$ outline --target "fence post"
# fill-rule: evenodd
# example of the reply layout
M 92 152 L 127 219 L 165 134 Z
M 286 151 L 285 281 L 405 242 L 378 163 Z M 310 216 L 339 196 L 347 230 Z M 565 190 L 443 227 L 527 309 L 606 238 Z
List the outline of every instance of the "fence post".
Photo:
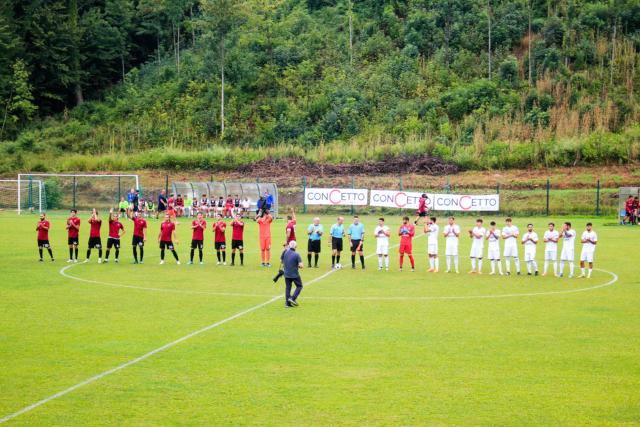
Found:
M 307 185 L 307 177 L 305 176 L 303 176 L 303 214 L 307 212 L 306 198 L 305 196 Z
M 76 209 L 76 176 L 74 176 L 73 179 L 73 209 Z
M 600 216 L 600 181 L 598 178 L 597 182 L 596 195 L 596 216 Z
M 403 183 L 403 179 L 402 175 L 400 175 L 399 180 L 399 189 L 400 191 L 404 191 Z
M 168 198 L 169 195 L 168 186 L 168 175 L 169 174 L 165 175 L 165 194 Z
M 500 194 L 500 184 L 501 183 L 497 182 L 496 187 L 496 194 Z
M 546 216 L 549 216 L 550 202 L 550 180 L 548 177 L 546 187 Z
M 351 205 L 351 214 L 352 216 L 355 215 L 355 206 L 353 205 Z M 351 177 L 352 185 L 352 189 L 356 188 L 355 187 L 355 180 L 353 176 Z
M 117 205 L 120 201 L 121 197 L 121 178 L 122 177 L 118 176 L 118 193 L 116 203 Z

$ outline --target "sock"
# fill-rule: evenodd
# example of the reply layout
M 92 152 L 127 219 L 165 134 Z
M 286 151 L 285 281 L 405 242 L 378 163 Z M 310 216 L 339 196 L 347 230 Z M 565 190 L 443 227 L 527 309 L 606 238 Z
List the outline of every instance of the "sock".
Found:
M 190 262 L 194 262 L 193 261 L 195 250 L 192 248 L 190 251 Z
M 456 271 L 457 273 L 459 270 L 459 260 L 458 255 L 454 255 L 454 263 Z
M 334 255 L 332 255 L 332 266 L 336 265 L 335 264 L 335 260 L 336 256 Z
M 53 259 L 53 255 L 52 250 L 51 248 L 47 248 L 49 254 L 51 258 L 52 259 Z
M 219 250 L 216 253 L 218 262 L 221 262 L 221 254 Z
M 261 250 L 261 262 L 264 264 L 266 261 L 266 254 L 264 250 Z
M 239 255 L 240 259 L 240 264 L 243 265 L 244 263 L 244 253 L 242 252 L 241 251 Z
M 516 268 L 517 273 L 520 273 L 521 271 L 520 265 L 520 261 L 518 257 L 516 257 L 515 256 L 514 261 Z
M 543 274 L 547 274 L 548 266 L 548 262 L 549 264 L 548 260 L 546 260 L 544 261 Z
M 481 271 L 482 269 L 482 267 L 483 261 L 481 257 L 477 262 L 478 262 L 478 271 Z
M 161 249 L 161 261 L 165 260 L 164 259 L 165 253 L 165 249 Z
M 365 260 L 363 255 L 360 255 L 360 261 L 363 269 L 365 266 Z
M 312 254 L 310 253 L 307 254 L 308 266 L 311 266 Z
M 450 271 L 451 267 L 451 259 L 452 257 L 448 255 L 446 257 L 446 261 L 447 271 Z
M 99 248 L 98 253 L 99 258 L 102 258 L 102 254 L 103 252 L 101 248 L 100 250 Z M 117 259 L 117 254 L 116 257 Z
M 534 271 L 538 272 L 536 271 L 538 271 L 538 266 L 536 261 L 534 260 L 531 261 L 531 262 L 534 269 Z
M 77 261 L 78 257 L 79 249 L 76 247 L 75 250 L 75 258 Z
M 111 250 L 107 249 L 105 255 L 105 260 L 109 260 L 108 259 L 110 255 L 110 251 Z M 116 257 L 117 259 L 117 256 Z
M 434 259 L 435 269 L 437 272 L 439 269 L 439 257 L 436 256 Z
M 506 257 L 505 264 L 506 268 L 506 272 L 509 273 L 510 273 L 511 269 L 510 270 L 511 264 L 511 257 Z
M 336 263 L 340 264 L 338 263 L 340 263 L 340 255 L 337 255 L 336 258 Z
M 42 248 L 39 248 L 39 254 L 41 260 L 43 257 L 43 252 Z
M 265 261 L 268 263 L 270 263 L 270 250 L 266 250 L 265 253 Z
M 415 264 L 413 255 L 409 255 L 409 259 L 411 264 L 412 269 L 416 268 L 415 267 Z
M 403 266 L 404 258 L 404 254 L 401 254 L 400 257 L 399 261 L 400 267 L 401 269 Z
M 178 259 L 178 255 L 176 251 L 174 250 L 172 250 L 172 253 L 176 261 L 180 260 Z
M 234 252 L 232 252 L 231 257 L 231 261 L 232 265 L 235 264 L 235 257 L 236 253 Z
M 91 254 L 91 250 L 89 248 L 87 251 L 86 258 L 89 259 Z
M 142 247 L 140 247 L 140 262 L 144 261 L 143 260 L 144 254 L 144 248 Z
M 558 267 L 557 262 L 554 262 L 553 264 L 554 276 L 558 274 L 557 273 Z
M 389 266 L 389 259 L 388 255 L 385 255 L 384 257 L 385 263 L 385 267 L 388 268 Z
M 471 258 L 471 261 L 472 271 L 475 271 L 476 269 L 476 258 Z
M 571 274 L 573 277 L 574 271 L 574 265 L 575 264 L 571 263 L 569 265 L 570 276 Z
M 491 274 L 495 274 L 495 260 L 491 260 L 490 262 L 491 270 Z
M 201 249 L 199 249 L 199 261 L 202 262 L 203 260 L 203 250 Z
M 430 269 L 433 269 L 434 267 L 434 259 L 431 257 L 429 257 L 429 263 Z
M 502 270 L 502 266 L 500 258 L 499 260 L 498 258 L 497 262 L 499 274 L 502 275 L 503 271 Z
M 592 272 L 592 268 L 589 268 L 588 271 L 588 275 L 587 277 L 591 278 Z
M 562 260 L 561 259 L 560 264 L 559 270 L 560 274 L 563 274 L 564 270 L 565 262 L 566 261 Z
M 581 275 L 585 275 L 585 268 L 583 267 L 581 267 Z
M 133 246 L 133 251 L 134 261 L 136 262 L 138 261 L 137 252 L 137 246 Z
M 351 259 L 353 268 L 354 266 L 355 268 L 355 254 L 352 254 Z
M 317 267 L 319 258 L 319 254 L 316 253 L 314 259 L 315 266 Z
M 224 251 L 223 250 L 222 255 L 223 262 L 226 262 L 226 251 Z

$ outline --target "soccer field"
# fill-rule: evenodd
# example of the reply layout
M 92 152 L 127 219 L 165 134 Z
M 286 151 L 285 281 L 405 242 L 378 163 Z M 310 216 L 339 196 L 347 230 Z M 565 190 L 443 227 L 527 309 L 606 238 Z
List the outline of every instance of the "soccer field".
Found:
M 637 247 L 640 228 L 606 226 L 614 220 L 593 220 L 599 239 L 592 279 L 515 276 L 488 276 L 489 262 L 485 259 L 483 276 L 468 275 L 470 239 L 464 237 L 474 218 L 461 219 L 460 274 L 445 274 L 444 239 L 440 238 L 441 274 L 427 273 L 426 237 L 414 241 L 417 271 L 398 272 L 397 245 L 391 251 L 391 272 L 378 272 L 372 233 L 377 217 L 365 217 L 367 269 L 330 271 L 330 252 L 324 238 L 319 269 L 302 269 L 305 286 L 298 308 L 284 309 L 283 282 L 271 282 L 278 268 L 260 268 L 256 223 L 249 220 L 245 234 L 245 267 L 216 266 L 209 219 L 205 245 L 205 265 L 186 265 L 191 234 L 187 219 L 178 226 L 180 266 L 167 254 L 165 265 L 160 265 L 156 239 L 160 221 L 150 220 L 144 265 L 131 265 L 131 221 L 126 220 L 120 264 L 98 264 L 95 250 L 89 264 L 67 265 L 65 214 L 51 215 L 51 240 L 57 260 L 37 263 L 36 216 L 1 213 L 0 222 L 4 240 L 0 250 L 0 391 L 0 417 L 14 425 L 394 425 L 607 425 L 640 424 L 640 294 Z M 541 237 L 549 218 L 514 218 L 521 231 L 532 221 Z M 87 212 L 81 212 L 80 259 L 84 259 L 88 235 Z M 274 259 L 284 238 L 284 220 L 273 223 Z M 306 241 L 300 238 L 312 217 L 298 217 L 300 251 L 306 262 Z M 588 218 L 550 218 L 558 225 L 569 219 L 580 235 Z M 401 222 L 398 216 L 386 219 L 394 233 Z M 335 220 L 334 216 L 322 218 L 326 231 Z M 542 270 L 543 248 L 539 247 L 537 261 Z M 350 264 L 349 254 L 343 254 L 342 265 Z M 399 243 L 393 232 L 392 245 Z

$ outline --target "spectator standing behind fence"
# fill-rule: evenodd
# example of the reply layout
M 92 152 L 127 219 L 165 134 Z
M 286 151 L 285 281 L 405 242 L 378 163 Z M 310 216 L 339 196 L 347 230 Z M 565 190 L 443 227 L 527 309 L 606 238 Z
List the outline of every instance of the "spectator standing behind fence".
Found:
M 264 196 L 265 202 L 265 209 L 270 210 L 271 210 L 274 200 L 272 193 L 271 195 L 268 190 L 265 190 Z
M 158 198 L 158 204 L 157 208 L 156 219 L 167 210 L 168 204 L 168 203 L 165 190 L 162 190 L 159 195 Z

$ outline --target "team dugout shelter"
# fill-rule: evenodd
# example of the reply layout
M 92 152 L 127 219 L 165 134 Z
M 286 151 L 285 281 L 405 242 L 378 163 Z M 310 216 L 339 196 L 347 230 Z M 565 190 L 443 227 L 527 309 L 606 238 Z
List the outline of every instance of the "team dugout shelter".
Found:
M 230 195 L 234 198 L 237 194 L 242 201 L 246 198 L 251 202 L 251 209 L 255 211 L 257 208 L 257 203 L 260 197 L 265 195 L 267 192 L 273 196 L 273 203 L 271 207 L 271 212 L 276 218 L 278 215 L 279 207 L 278 186 L 274 183 L 250 182 L 228 182 L 219 181 L 215 182 L 173 182 L 171 188 L 171 192 L 175 195 L 181 194 L 185 199 L 188 197 L 200 199 L 204 194 L 210 200 L 217 200 L 221 196 L 225 199 Z

